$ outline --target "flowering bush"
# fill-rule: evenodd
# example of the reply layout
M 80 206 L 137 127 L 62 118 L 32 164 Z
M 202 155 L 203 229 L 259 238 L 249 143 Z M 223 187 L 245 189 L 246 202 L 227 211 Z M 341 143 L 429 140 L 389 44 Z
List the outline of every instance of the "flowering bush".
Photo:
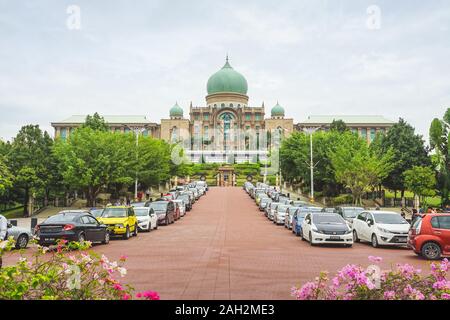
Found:
M 91 245 L 90 241 L 82 243 L 61 241 L 55 250 L 50 250 L 46 247 L 36 246 L 30 259 L 25 257 L 22 250 L 20 260 L 13 266 L 3 266 L 0 270 L 0 299 L 30 299 L 59 300 L 94 300 L 98 299 L 111 300 L 128 300 L 133 298 L 133 289 L 128 285 L 121 284 L 120 279 L 126 276 L 127 272 L 123 265 L 127 259 L 123 255 L 118 261 L 109 261 L 106 256 L 87 251 Z M 159 294 L 149 291 L 136 294 L 135 298 L 151 300 L 159 300 Z M 10 240 L 6 246 L 0 250 L 0 256 L 12 248 L 14 241 Z
M 327 272 L 323 272 L 312 282 L 308 282 L 300 288 L 293 287 L 290 294 L 298 300 L 426 300 L 450 300 L 450 282 L 447 278 L 447 273 L 449 270 L 450 264 L 447 258 L 438 264 L 434 263 L 430 265 L 431 271 L 429 275 L 422 275 L 422 271 L 407 264 L 397 264 L 392 270 L 382 271 L 377 264 L 381 262 L 383 258 L 370 256 L 369 260 L 375 264 L 370 266 L 366 269 L 361 266 L 350 264 L 341 269 L 330 281 Z

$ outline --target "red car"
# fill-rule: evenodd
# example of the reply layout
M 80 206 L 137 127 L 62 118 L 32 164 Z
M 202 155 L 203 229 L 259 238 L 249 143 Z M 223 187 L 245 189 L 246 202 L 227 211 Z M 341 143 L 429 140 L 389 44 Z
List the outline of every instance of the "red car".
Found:
M 427 259 L 434 260 L 439 259 L 443 256 L 450 256 L 450 214 L 427 214 L 419 217 L 415 220 L 409 232 L 408 245 L 413 249 L 415 253 Z

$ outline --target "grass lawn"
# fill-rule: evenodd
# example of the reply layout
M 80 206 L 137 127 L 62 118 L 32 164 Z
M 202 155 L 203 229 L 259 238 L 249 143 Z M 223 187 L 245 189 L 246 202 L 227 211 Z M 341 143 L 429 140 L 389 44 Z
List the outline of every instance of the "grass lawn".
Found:
M 22 207 L 1 213 L 5 218 L 9 219 L 22 218 L 23 216 L 23 207 Z
M 439 207 L 441 204 L 441 197 L 437 196 L 433 197 L 427 197 L 426 199 L 426 203 L 430 206 L 435 207 Z M 390 190 L 385 190 L 385 197 L 388 198 L 394 198 L 394 192 Z M 405 191 L 405 197 L 408 198 L 414 198 L 414 194 L 413 193 L 409 191 Z M 400 199 L 401 193 L 399 192 L 397 192 L 397 198 Z

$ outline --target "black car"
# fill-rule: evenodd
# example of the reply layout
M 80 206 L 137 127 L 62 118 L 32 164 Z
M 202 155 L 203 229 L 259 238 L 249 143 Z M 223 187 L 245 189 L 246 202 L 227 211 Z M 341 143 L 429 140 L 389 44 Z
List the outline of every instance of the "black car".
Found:
M 175 206 L 173 202 L 168 200 L 158 200 L 150 203 L 150 208 L 157 214 L 158 218 L 158 225 L 167 225 L 171 224 L 175 222 Z
M 39 245 L 53 245 L 62 239 L 69 241 L 76 241 L 80 242 L 85 241 L 97 242 L 105 244 L 109 243 L 110 236 L 106 225 L 99 223 L 97 219 L 88 213 L 72 212 L 63 212 L 50 217 L 36 227 L 36 233 L 39 239 Z

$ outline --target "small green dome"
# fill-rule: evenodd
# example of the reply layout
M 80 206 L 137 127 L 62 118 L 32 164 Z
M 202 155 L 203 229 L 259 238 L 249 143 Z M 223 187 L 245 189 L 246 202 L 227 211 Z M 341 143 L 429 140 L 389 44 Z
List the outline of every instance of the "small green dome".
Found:
M 183 117 L 183 109 L 176 103 L 170 110 L 170 117 Z
M 283 107 L 279 105 L 278 101 L 277 104 L 272 108 L 271 112 L 271 116 L 274 117 L 283 117 L 285 115 L 285 111 Z
M 237 93 L 246 95 L 248 90 L 248 85 L 245 77 L 233 69 L 230 64 L 227 56 L 226 62 L 222 69 L 217 72 L 210 77 L 207 83 L 207 89 L 208 95 L 226 92 Z

